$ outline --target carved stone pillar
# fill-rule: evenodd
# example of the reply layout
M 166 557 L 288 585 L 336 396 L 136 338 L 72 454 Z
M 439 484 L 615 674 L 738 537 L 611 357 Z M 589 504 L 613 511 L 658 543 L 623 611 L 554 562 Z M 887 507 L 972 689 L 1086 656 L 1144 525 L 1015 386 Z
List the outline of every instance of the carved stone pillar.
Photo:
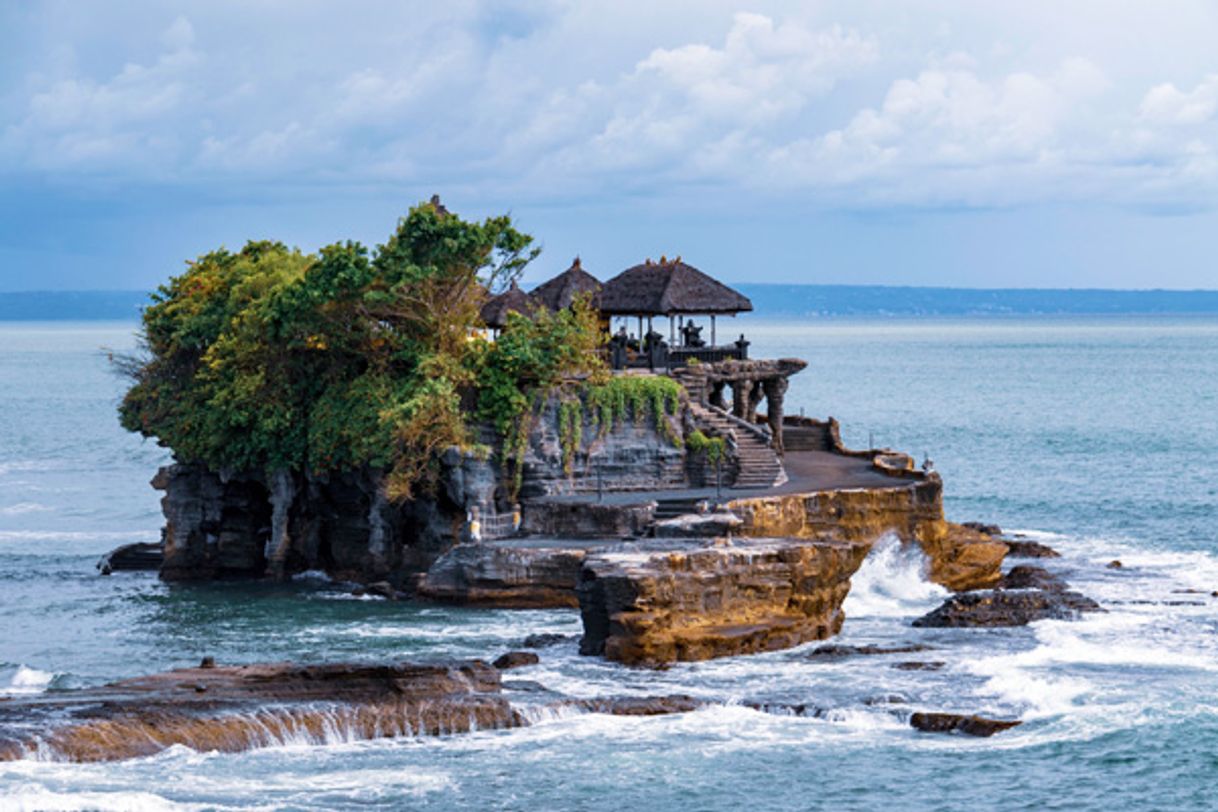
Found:
M 785 396 L 789 383 L 786 377 L 779 376 L 765 381 L 764 387 L 767 404 L 767 420 L 772 432 L 772 443 L 775 450 L 781 455 L 784 451 L 782 431 L 783 425 L 783 405 Z
M 755 381 L 748 384 L 750 385 L 746 415 L 744 415 L 745 419 L 752 423 L 755 419 L 756 414 L 761 401 L 768 393 L 762 382 Z
M 740 380 L 731 382 L 733 400 L 732 413 L 737 417 L 744 419 L 748 408 L 749 392 L 753 382 Z

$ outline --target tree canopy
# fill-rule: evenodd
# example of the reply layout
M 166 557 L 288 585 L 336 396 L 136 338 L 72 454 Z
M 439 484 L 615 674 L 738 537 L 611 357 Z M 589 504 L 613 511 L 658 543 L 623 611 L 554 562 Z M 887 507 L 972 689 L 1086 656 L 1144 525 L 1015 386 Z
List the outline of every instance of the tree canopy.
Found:
M 119 407 L 122 425 L 169 446 L 181 461 L 201 463 L 214 470 L 327 472 L 369 465 L 388 468 L 390 496 L 407 498 L 434 473 L 438 453 L 449 446 L 472 444 L 471 422 L 481 417 L 505 432 L 527 389 L 549 383 L 559 372 L 596 366 L 597 321 L 588 308 L 512 322 L 494 346 L 478 337 L 478 309 L 490 291 L 505 288 L 538 253 L 530 236 L 515 229 L 506 215 L 470 223 L 432 201 L 413 207 L 386 242 L 373 252 L 356 242 L 335 243 L 310 255 L 271 241 L 251 242 L 235 253 L 222 249 L 201 256 L 155 292 L 142 317 L 146 357 L 125 365 L 135 381 Z

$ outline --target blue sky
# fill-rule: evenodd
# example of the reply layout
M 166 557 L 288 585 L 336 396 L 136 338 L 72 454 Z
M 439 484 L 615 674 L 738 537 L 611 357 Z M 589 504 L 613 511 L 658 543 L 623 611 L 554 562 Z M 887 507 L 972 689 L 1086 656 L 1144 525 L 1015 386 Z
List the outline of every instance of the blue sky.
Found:
M 676 254 L 725 280 L 1015 287 L 1218 288 L 1218 4 L 1210 2 L 904 0 L 791 2 L 427 2 L 139 2 L 0 3 L 0 290 L 151 287 L 211 247 L 271 236 L 309 250 L 339 239 L 381 242 L 410 205 L 435 193 L 466 217 L 509 211 L 546 249 L 526 278 L 536 282 L 565 267 L 576 253 L 602 279 L 645 257 Z

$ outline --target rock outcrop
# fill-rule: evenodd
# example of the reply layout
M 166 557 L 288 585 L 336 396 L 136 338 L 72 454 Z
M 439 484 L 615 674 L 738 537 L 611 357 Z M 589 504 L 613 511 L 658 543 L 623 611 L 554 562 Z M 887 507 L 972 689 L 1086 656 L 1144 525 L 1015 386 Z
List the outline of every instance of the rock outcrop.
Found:
M 522 540 L 516 543 L 495 542 L 457 545 L 436 560 L 418 586 L 418 596 L 433 600 L 505 608 L 574 608 L 579 606 L 574 590 L 589 546 L 570 543 Z
M 277 475 L 273 490 L 263 475 L 218 474 L 196 465 L 174 464 L 159 471 L 152 485 L 164 492 L 162 507 L 166 522 L 163 532 L 164 556 L 160 577 L 173 581 L 289 574 L 309 569 L 323 570 L 338 579 L 362 582 L 389 581 L 399 586 L 415 573 L 425 570 L 439 555 L 461 539 L 468 508 L 494 503 L 499 473 L 491 460 L 450 450 L 441 457 L 440 484 L 435 494 L 395 506 L 383 496 L 383 473 L 372 468 L 317 477 Z
M 752 537 L 831 538 L 873 542 L 886 533 L 893 533 L 905 543 L 918 543 L 929 559 L 931 580 L 955 591 L 983 588 L 997 583 L 1001 577 L 1001 565 L 1007 549 L 1006 544 L 987 535 L 943 520 L 942 483 L 936 476 L 905 480 L 895 479 L 892 487 L 797 493 L 734 500 L 728 504 L 729 509 L 744 521 L 739 534 Z
M 914 627 L 997 627 L 1018 626 L 1042 619 L 1075 619 L 1083 612 L 1102 611 L 1096 602 L 1076 592 L 1061 590 L 1048 591 L 1036 589 L 1026 590 L 1004 590 L 1000 589 L 962 593 L 952 597 L 936 609 L 913 622 Z
M 911 727 L 924 732 L 949 733 L 957 732 L 972 736 L 987 737 L 1022 724 L 1020 720 L 997 720 L 974 715 L 968 715 L 949 713 L 939 713 L 919 712 L 911 715 L 910 720 Z
M 626 664 L 655 666 L 667 663 L 783 649 L 838 633 L 844 618 L 841 609 L 850 581 L 870 547 L 864 542 L 788 539 L 744 539 L 733 542 L 693 540 L 626 545 L 590 554 L 585 560 L 577 590 L 584 627 L 580 653 L 606 657 Z
M 1033 558 L 1060 558 L 1060 553 L 1048 546 L 1035 541 L 1014 539 L 1004 539 L 1009 548 L 1008 556 L 1012 557 Z
M 516 726 L 524 722 L 500 694 L 499 671 L 478 660 L 443 664 L 360 665 L 348 664 L 303 666 L 287 663 L 240 666 L 217 666 L 183 669 L 119 682 L 99 688 L 41 697 L 20 697 L 0 704 L 0 761 L 34 755 L 81 762 L 109 761 L 151 755 L 178 744 L 198 750 L 236 751 L 303 740 L 322 744 L 332 737 L 362 739 L 409 735 L 435 735 Z

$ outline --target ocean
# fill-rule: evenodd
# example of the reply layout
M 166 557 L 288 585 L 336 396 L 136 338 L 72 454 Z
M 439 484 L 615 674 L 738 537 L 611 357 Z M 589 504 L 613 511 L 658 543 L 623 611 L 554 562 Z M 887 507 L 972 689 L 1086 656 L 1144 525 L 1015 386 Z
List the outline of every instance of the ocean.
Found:
M 350 742 L 337 730 L 323 742 L 297 741 L 234 756 L 175 748 L 152 758 L 96 766 L 29 760 L 0 764 L 0 809 L 159 809 L 878 810 L 1209 810 L 1218 787 L 1218 597 L 1218 358 L 1218 317 L 1118 317 L 739 321 L 756 357 L 802 357 L 809 367 L 792 381 L 786 408 L 840 419 L 848 446 L 885 445 L 931 459 L 944 478 L 948 518 L 992 522 L 1055 547 L 1064 557 L 1041 562 L 1108 610 L 1077 621 L 1045 621 L 1015 629 L 915 629 L 909 622 L 940 603 L 944 590 L 924 581 L 920 556 L 883 541 L 854 579 L 840 644 L 930 645 L 925 653 L 827 660 L 808 656 L 818 643 L 786 651 L 643 671 L 578 656 L 574 641 L 541 650 L 541 663 L 512 672 L 511 679 L 573 696 L 691 694 L 713 703 L 696 713 L 648 718 L 611 717 L 572 711 L 538 717 L 529 728 L 441 738 Z M 167 586 L 148 573 L 96 574 L 96 558 L 119 543 L 156 540 L 161 523 L 157 494 L 147 482 L 168 453 L 120 429 L 114 412 L 125 383 L 110 372 L 102 348 L 130 349 L 135 325 L 125 322 L 0 322 L 0 696 L 49 692 L 195 663 L 206 654 L 222 662 L 495 657 L 534 632 L 579 633 L 576 611 L 496 611 L 361 599 L 311 573 L 285 585 L 246 583 Z M 954 711 L 1023 720 L 1023 725 L 985 740 L 917 733 L 906 722 L 909 710 Z M 807 704 L 807 715 L 769 715 L 744 706 L 758 701 Z M 943 663 L 939 670 L 905 671 L 893 666 L 909 658 Z

